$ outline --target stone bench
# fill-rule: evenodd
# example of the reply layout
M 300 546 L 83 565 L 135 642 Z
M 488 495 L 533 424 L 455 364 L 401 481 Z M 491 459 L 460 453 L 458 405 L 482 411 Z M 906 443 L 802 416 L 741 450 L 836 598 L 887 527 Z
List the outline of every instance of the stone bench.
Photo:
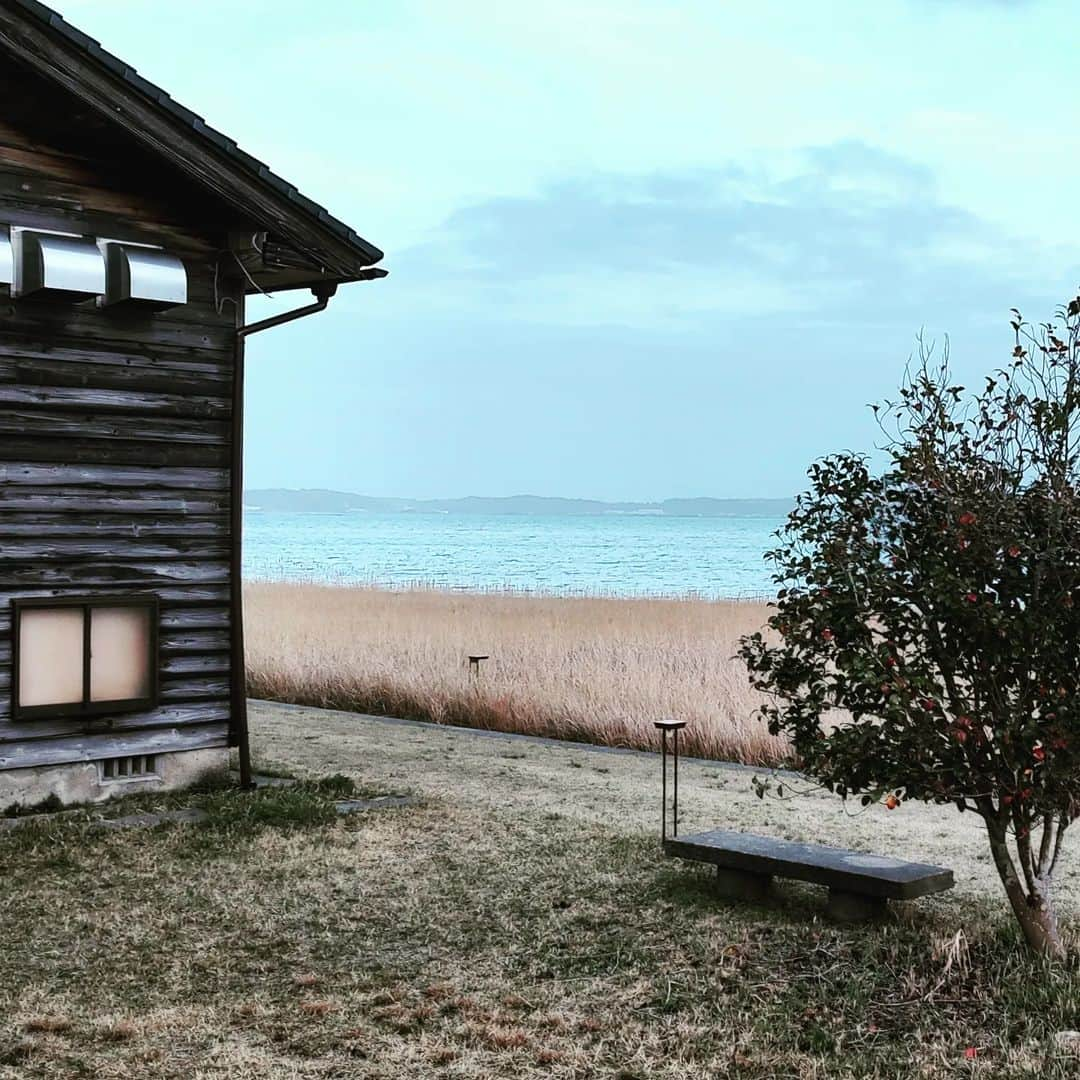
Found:
M 716 865 L 718 892 L 727 898 L 757 900 L 765 896 L 774 877 L 805 881 L 826 886 L 829 890 L 828 912 L 840 921 L 861 921 L 883 913 L 889 900 L 908 900 L 947 890 L 955 884 L 951 869 L 836 848 L 802 843 L 727 830 L 714 830 L 681 837 L 667 837 L 662 844 L 667 855 Z

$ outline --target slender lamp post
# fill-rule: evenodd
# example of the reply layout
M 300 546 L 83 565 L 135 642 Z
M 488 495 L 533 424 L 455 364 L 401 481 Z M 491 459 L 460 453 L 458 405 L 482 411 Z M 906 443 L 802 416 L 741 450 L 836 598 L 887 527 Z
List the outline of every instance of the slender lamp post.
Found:
M 673 732 L 673 825 L 672 836 L 678 837 L 678 789 L 679 731 L 687 725 L 685 721 L 666 719 L 654 722 L 654 726 L 661 732 L 662 766 L 662 842 L 666 842 L 667 836 L 666 828 L 667 822 L 667 773 L 668 733 Z

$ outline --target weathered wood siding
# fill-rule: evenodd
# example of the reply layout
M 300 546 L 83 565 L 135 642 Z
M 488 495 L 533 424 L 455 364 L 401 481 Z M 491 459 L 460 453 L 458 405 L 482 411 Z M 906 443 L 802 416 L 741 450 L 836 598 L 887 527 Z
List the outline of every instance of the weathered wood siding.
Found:
M 126 137 L 92 115 L 81 115 L 63 94 L 31 80 L 13 67 L 0 73 L 0 223 L 66 230 L 101 237 L 158 243 L 185 260 L 191 302 L 160 315 L 120 315 L 69 302 L 14 301 L 0 284 L 0 769 L 227 744 L 229 719 L 231 403 L 239 290 L 220 258 L 228 227 L 241 228 L 222 207 L 127 144 Z M 23 596 L 116 594 L 151 590 L 160 597 L 161 703 L 156 710 L 101 719 L 11 721 L 11 598 Z

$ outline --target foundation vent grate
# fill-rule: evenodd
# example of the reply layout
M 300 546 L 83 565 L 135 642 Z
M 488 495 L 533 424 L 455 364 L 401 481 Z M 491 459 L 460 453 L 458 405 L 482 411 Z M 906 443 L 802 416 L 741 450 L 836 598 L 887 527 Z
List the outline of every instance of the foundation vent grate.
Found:
M 102 776 L 104 780 L 117 780 L 155 775 L 155 755 L 136 755 L 132 756 L 109 759 L 102 762 Z

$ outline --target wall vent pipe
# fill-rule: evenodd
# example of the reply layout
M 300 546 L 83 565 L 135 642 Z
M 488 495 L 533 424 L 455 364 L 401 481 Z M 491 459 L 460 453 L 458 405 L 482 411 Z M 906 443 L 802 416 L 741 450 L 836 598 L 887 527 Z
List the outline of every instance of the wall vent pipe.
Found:
M 127 307 L 158 311 L 186 304 L 188 299 L 188 284 L 186 270 L 180 259 L 159 249 L 100 239 L 99 244 L 106 267 L 106 290 L 100 304 L 105 307 Z
M 106 291 L 106 270 L 103 256 L 94 240 L 76 236 L 40 232 L 16 227 L 11 233 L 13 264 L 12 296 L 17 297 L 63 297 L 79 300 L 103 295 Z

